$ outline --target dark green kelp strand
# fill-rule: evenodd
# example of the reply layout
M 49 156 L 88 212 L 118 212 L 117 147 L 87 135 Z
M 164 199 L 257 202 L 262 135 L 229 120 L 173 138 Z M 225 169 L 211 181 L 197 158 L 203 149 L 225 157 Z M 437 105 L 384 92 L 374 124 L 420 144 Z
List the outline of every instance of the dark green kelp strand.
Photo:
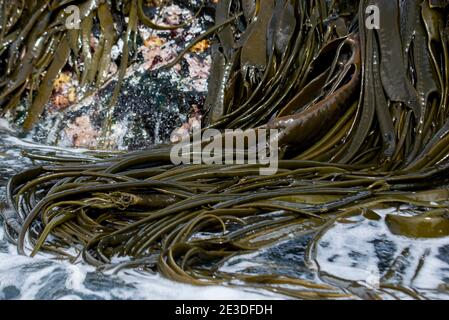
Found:
M 357 2 L 276 0 L 222 0 L 216 7 L 216 25 L 208 35 L 216 32 L 209 92 L 206 102 L 208 127 L 220 129 L 278 129 L 280 159 L 277 174 L 266 176 L 259 175 L 261 165 L 213 164 L 184 164 L 176 166 L 170 161 L 171 145 L 109 157 L 92 154 L 86 159 L 33 155 L 37 166 L 12 177 L 7 188 L 9 206 L 15 211 L 6 218 L 8 236 L 17 243 L 19 253 L 36 255 L 40 250 L 75 260 L 80 256 L 88 263 L 103 269 L 120 270 L 137 267 L 150 271 L 157 271 L 169 279 L 197 285 L 223 284 L 254 287 L 302 299 L 335 298 L 396 298 L 402 295 L 416 299 L 425 298 L 414 288 L 405 287 L 391 281 L 390 271 L 383 275 L 378 290 L 323 273 L 316 258 L 319 240 L 337 223 L 357 215 L 378 220 L 376 210 L 404 205 L 415 215 L 405 218 L 392 213 L 385 220 L 392 233 L 419 238 L 449 236 L 447 183 L 449 178 L 448 146 L 449 34 L 447 1 L 415 1 L 365 0 Z M 320 278 L 314 281 L 278 274 L 254 274 L 227 272 L 222 268 L 231 257 L 264 249 L 288 239 L 291 235 L 311 237 L 305 255 L 305 265 Z M 366 8 L 376 4 L 382 13 L 379 29 L 365 28 Z M 248 150 L 226 151 L 224 156 L 235 156 Z M 116 257 L 130 257 L 129 261 L 117 264 Z

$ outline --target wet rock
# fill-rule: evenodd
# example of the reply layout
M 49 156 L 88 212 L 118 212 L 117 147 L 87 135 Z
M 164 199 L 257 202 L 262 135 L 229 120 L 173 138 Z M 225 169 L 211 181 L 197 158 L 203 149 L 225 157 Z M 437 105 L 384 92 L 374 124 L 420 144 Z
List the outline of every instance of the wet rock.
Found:
M 120 93 L 115 104 L 110 103 L 117 84 L 117 67 L 120 63 L 123 41 L 119 39 L 114 47 L 112 65 L 116 65 L 115 71 L 111 70 L 113 77 L 100 88 L 86 95 L 92 88 L 76 88 L 76 96 L 72 90 L 79 82 L 74 71 L 66 67 L 54 85 L 54 94 L 38 124 L 29 137 L 40 143 L 68 147 L 101 148 L 129 150 L 147 148 L 155 144 L 169 142 L 173 131 L 201 113 L 207 91 L 207 83 L 211 61 L 209 41 L 202 41 L 175 66 L 170 69 L 159 69 L 166 64 L 174 60 L 187 44 L 213 24 L 211 13 L 206 10 L 185 28 L 167 31 L 152 30 L 143 25 L 138 26 L 137 48 L 130 53 L 130 65 L 121 86 Z M 154 22 L 159 24 L 176 25 L 190 20 L 200 5 L 180 0 L 162 8 Z M 18 116 L 23 118 L 24 114 L 19 112 Z

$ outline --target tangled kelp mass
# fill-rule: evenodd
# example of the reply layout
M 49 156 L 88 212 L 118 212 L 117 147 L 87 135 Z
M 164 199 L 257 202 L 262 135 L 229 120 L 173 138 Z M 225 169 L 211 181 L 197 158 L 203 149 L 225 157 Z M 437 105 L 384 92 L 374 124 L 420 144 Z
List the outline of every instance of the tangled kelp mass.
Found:
M 171 145 L 162 145 L 149 150 L 117 155 L 93 152 L 84 158 L 27 154 L 40 164 L 13 177 L 7 187 L 9 205 L 15 210 L 5 218 L 5 229 L 11 241 L 16 242 L 20 253 L 47 251 L 74 261 L 81 255 L 86 262 L 104 269 L 140 268 L 154 270 L 173 280 L 199 285 L 220 284 L 255 287 L 299 298 L 385 298 L 398 297 L 425 298 L 416 287 L 399 284 L 392 275 L 400 266 L 400 256 L 382 275 L 378 288 L 368 288 L 323 272 L 317 258 L 319 241 L 337 224 L 353 224 L 355 216 L 375 221 L 383 218 L 376 212 L 393 206 L 399 209 L 385 216 L 385 223 L 393 234 L 411 238 L 426 239 L 449 236 L 448 176 L 449 18 L 447 1 L 407 1 L 373 0 L 368 1 L 220 0 L 216 6 L 215 26 L 188 46 L 185 52 L 205 37 L 214 37 L 213 62 L 208 95 L 205 103 L 207 127 L 218 129 L 276 129 L 281 157 L 278 173 L 270 176 L 259 176 L 260 165 L 196 164 L 175 166 L 170 159 Z M 285 241 L 292 234 L 309 236 L 304 256 L 306 268 L 317 272 L 320 282 L 280 273 L 237 273 L 223 267 L 231 258 Z M 370 17 L 366 10 L 370 5 L 379 8 L 379 28 L 368 28 L 366 22 Z M 142 1 L 129 1 L 142 20 Z M 418 276 L 426 258 L 424 254 L 415 271 Z M 126 262 L 116 262 L 123 257 L 130 257 Z M 112 5 L 104 2 L 104 11 Z

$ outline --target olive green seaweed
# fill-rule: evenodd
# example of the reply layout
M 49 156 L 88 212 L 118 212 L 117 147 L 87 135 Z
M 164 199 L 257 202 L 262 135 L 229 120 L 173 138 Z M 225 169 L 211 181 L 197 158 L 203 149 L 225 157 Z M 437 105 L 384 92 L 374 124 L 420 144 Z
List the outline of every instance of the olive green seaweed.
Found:
M 415 239 L 449 236 L 449 99 L 449 2 L 444 0 L 370 0 L 348 1 L 300 0 L 220 0 L 216 6 L 215 26 L 193 41 L 168 68 L 176 64 L 195 43 L 206 38 L 212 39 L 213 62 L 206 107 L 206 127 L 218 129 L 277 129 L 280 156 L 278 173 L 260 177 L 258 164 L 172 164 L 170 160 L 171 145 L 161 145 L 149 150 L 107 155 L 91 151 L 86 157 L 25 154 L 36 162 L 36 166 L 14 176 L 7 185 L 7 199 L 14 213 L 4 218 L 7 237 L 16 243 L 20 254 L 35 254 L 44 251 L 76 261 L 81 258 L 102 270 L 120 270 L 139 267 L 150 272 L 155 271 L 172 280 L 201 286 L 218 284 L 261 289 L 300 299 L 341 299 L 426 298 L 418 289 L 391 281 L 401 261 L 409 253 L 405 249 L 381 276 L 379 288 L 372 288 L 322 272 L 317 256 L 321 238 L 338 223 L 351 223 L 353 217 L 379 221 L 378 209 L 397 207 L 399 211 L 387 215 L 384 221 L 392 233 Z M 119 79 L 123 79 L 132 37 L 138 21 L 152 28 L 163 30 L 145 15 L 144 0 L 103 2 L 89 1 L 65 1 L 63 6 L 56 6 L 57 1 L 0 1 L 0 49 L 0 53 L 8 57 L 0 81 L 0 106 L 11 110 L 29 81 L 37 91 L 24 127 L 29 130 L 36 122 L 48 97 L 48 85 L 60 71 L 71 52 L 71 42 L 66 31 L 59 29 L 57 14 L 45 19 L 48 13 L 72 3 L 86 3 L 81 31 L 77 34 L 86 66 L 83 72 L 84 83 L 101 83 L 108 64 L 112 40 L 118 36 L 110 26 L 111 14 L 118 8 L 131 18 L 123 36 L 125 45 Z M 231 258 L 275 245 L 287 240 L 291 235 L 311 237 L 305 255 L 305 265 L 318 276 L 315 280 L 281 274 L 259 274 L 228 272 L 222 268 Z M 102 37 L 100 49 L 91 55 L 86 48 L 95 15 L 100 19 Z M 381 10 L 380 29 L 365 28 L 366 7 L 377 5 Z M 37 62 L 47 75 L 40 81 L 32 76 Z M 35 45 L 41 40 L 57 49 L 50 53 Z M 116 264 L 114 257 L 130 257 L 129 261 Z M 423 255 L 415 274 L 419 273 L 427 256 Z M 17 59 L 18 48 L 26 48 L 21 59 Z M 403 217 L 400 208 L 405 206 L 410 214 Z M 225 156 L 235 156 L 236 151 L 225 150 Z M 36 54 L 27 54 L 36 47 Z

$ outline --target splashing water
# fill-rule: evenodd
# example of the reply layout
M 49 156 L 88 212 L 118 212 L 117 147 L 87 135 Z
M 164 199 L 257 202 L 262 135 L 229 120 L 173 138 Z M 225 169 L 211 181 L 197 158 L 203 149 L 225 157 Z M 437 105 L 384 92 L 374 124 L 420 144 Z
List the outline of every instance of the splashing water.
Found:
M 143 273 L 138 270 L 128 270 L 122 271 L 115 275 L 110 272 L 99 272 L 94 268 L 83 263 L 72 264 L 66 261 L 58 260 L 49 255 L 39 254 L 34 258 L 18 255 L 15 246 L 7 242 L 2 224 L 0 231 L 0 299 L 128 299 L 258 299 L 268 299 L 277 298 L 273 294 L 251 290 L 236 289 L 228 287 L 198 287 L 176 283 L 163 278 L 156 274 Z M 79 154 L 88 150 L 78 149 L 69 149 L 41 146 L 29 141 L 24 141 L 13 136 L 0 132 L 0 203 L 4 202 L 5 196 L 5 186 L 8 178 L 31 164 L 30 160 L 21 156 L 21 151 L 56 151 L 64 153 Z
M 343 222 L 337 222 L 317 243 L 316 263 L 318 270 L 307 265 L 305 258 L 308 243 L 313 235 L 296 234 L 292 232 L 287 240 L 259 252 L 238 256 L 231 259 L 222 267 L 222 271 L 255 274 L 274 273 L 291 276 L 323 284 L 320 275 L 325 274 L 329 277 L 356 283 L 369 289 L 378 290 L 379 282 L 386 282 L 416 289 L 425 298 L 448 298 L 449 270 L 449 238 L 425 239 L 413 239 L 395 235 L 391 233 L 385 223 L 385 215 L 398 209 L 378 210 L 379 219 L 370 219 L 360 216 L 347 219 Z M 101 272 L 81 262 L 74 264 L 43 254 L 33 258 L 17 255 L 15 246 L 6 241 L 3 227 L 0 227 L 0 299 L 211 299 L 261 299 L 284 298 L 279 295 L 261 290 L 220 286 L 214 287 L 198 287 L 176 283 L 154 274 L 137 270 L 124 270 L 115 275 L 111 272 Z M 82 154 L 87 150 L 79 149 L 69 149 L 43 146 L 19 139 L 9 133 L 0 133 L 0 169 L 1 177 L 0 200 L 4 201 L 5 185 L 8 178 L 31 164 L 30 160 L 21 156 L 21 151 L 56 151 L 63 154 Z M 407 294 L 386 289 L 380 291 L 381 296 L 387 299 L 397 297 L 406 299 L 411 297 Z

